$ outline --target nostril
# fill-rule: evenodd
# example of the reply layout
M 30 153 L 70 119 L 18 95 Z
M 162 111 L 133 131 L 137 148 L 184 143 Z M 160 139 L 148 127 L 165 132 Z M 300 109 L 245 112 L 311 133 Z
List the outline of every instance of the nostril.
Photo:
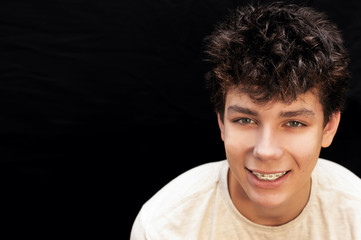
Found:
M 281 157 L 283 153 L 283 152 L 279 145 L 278 139 L 277 130 L 273 129 L 272 126 L 268 125 L 263 125 L 258 129 L 257 138 L 254 146 L 253 153 L 256 159 L 267 160 L 277 159 Z
M 279 158 L 282 156 L 283 152 L 281 148 L 275 145 L 259 145 L 255 147 L 254 146 L 253 154 L 257 159 L 266 160 L 278 159 Z

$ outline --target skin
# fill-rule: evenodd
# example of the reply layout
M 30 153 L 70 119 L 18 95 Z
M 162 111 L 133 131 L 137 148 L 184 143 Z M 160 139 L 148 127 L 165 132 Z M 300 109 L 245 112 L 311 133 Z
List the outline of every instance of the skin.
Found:
M 221 137 L 224 142 L 227 159 L 229 163 L 228 185 L 231 198 L 238 211 L 250 220 L 259 224 L 271 226 L 281 225 L 290 221 L 298 216 L 307 203 L 310 194 L 311 184 L 311 174 L 317 162 L 322 147 L 329 147 L 337 130 L 340 119 L 340 111 L 332 114 L 329 121 L 325 124 L 322 106 L 314 90 L 301 95 L 294 101 L 287 104 L 281 101 L 274 101 L 267 103 L 257 103 L 251 100 L 248 94 L 232 89 L 226 94 L 225 110 L 223 119 L 218 112 L 218 122 L 221 132 Z M 288 171 L 289 172 L 274 184 L 269 181 L 259 181 L 249 170 L 265 173 L 272 173 Z

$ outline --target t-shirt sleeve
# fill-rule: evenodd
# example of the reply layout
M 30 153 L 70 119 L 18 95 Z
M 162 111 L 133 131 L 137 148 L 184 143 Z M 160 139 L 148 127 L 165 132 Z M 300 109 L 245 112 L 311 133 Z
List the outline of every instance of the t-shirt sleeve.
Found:
M 143 224 L 142 223 L 140 213 L 139 213 L 134 222 L 132 228 L 130 238 L 130 240 L 151 240 L 147 235 Z

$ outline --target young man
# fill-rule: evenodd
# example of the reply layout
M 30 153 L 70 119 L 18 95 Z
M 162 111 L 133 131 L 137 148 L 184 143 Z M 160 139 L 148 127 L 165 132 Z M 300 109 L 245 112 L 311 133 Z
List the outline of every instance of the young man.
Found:
M 210 163 L 197 167 L 179 176 L 164 187 L 143 206 L 134 223 L 131 235 L 131 240 L 154 239 L 223 239 L 361 239 L 361 180 L 348 170 L 335 163 L 318 158 L 322 147 L 330 146 L 338 127 L 349 75 L 347 69 L 348 59 L 339 31 L 324 15 L 310 8 L 277 3 L 266 6 L 250 6 L 235 10 L 207 39 L 207 53 L 214 66 L 207 78 L 213 89 L 213 99 L 218 117 L 218 122 L 227 157 L 225 161 Z

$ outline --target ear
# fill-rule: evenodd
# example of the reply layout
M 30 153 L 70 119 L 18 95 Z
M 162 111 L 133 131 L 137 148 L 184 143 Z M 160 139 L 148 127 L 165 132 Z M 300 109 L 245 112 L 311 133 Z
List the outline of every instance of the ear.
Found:
M 220 130 L 221 136 L 221 138 L 224 142 L 224 123 L 221 116 L 219 112 L 217 114 L 218 123 Z
M 330 146 L 332 142 L 338 128 L 340 120 L 340 115 L 341 115 L 340 111 L 336 111 L 338 112 L 333 113 L 330 118 L 323 131 L 322 147 L 326 148 Z

